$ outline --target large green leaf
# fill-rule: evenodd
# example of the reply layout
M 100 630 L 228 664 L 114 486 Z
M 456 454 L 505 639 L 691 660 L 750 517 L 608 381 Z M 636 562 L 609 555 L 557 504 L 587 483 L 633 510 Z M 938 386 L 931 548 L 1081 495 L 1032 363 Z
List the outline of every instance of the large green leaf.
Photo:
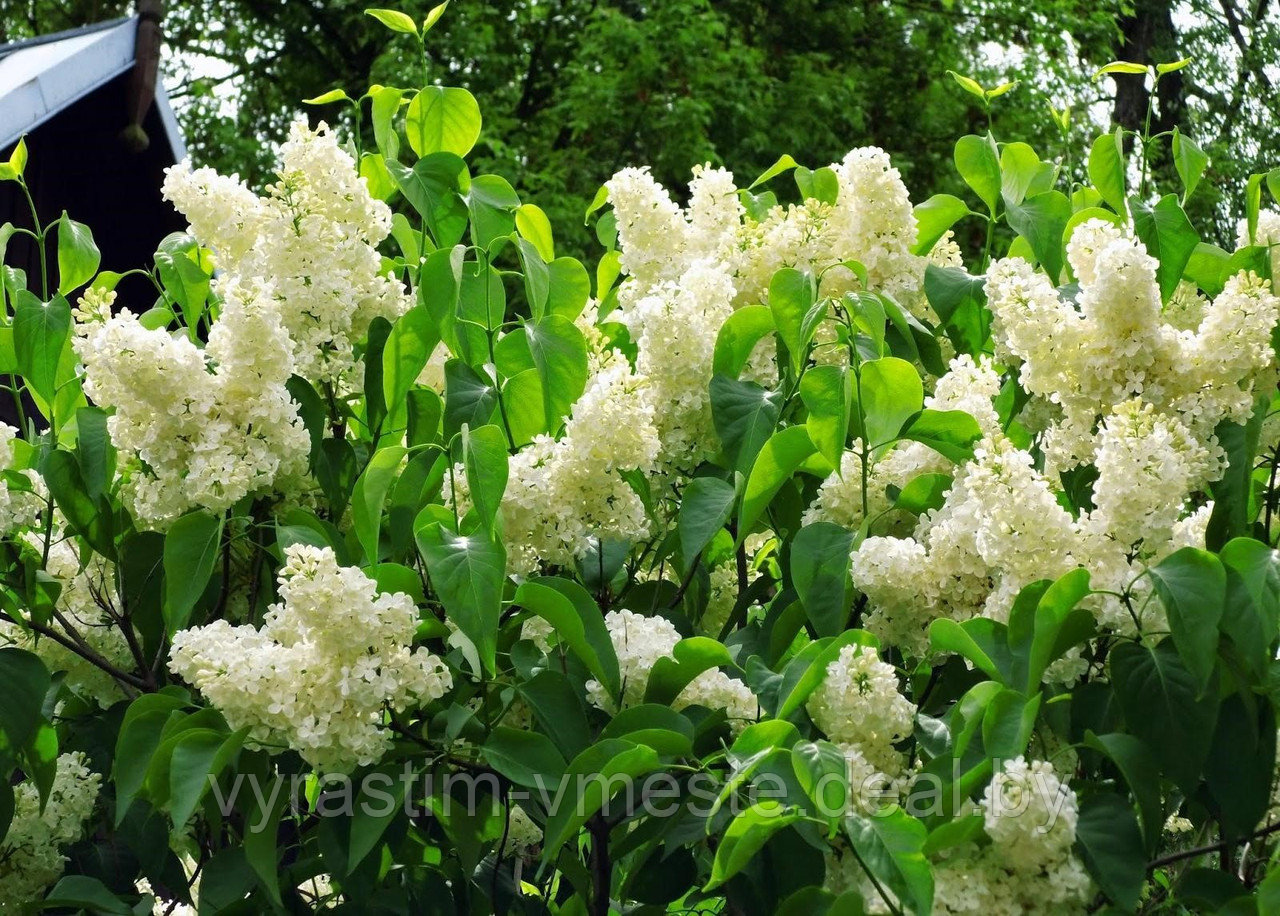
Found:
M 406 116 L 406 131 L 411 148 L 420 158 L 438 152 L 447 152 L 461 157 L 470 152 L 480 134 L 482 119 L 479 105 L 469 91 L 463 88 L 430 86 L 423 89 L 411 100 Z
M 614 698 L 621 696 L 617 656 L 600 608 L 588 592 L 576 582 L 558 577 L 540 577 L 523 582 L 517 590 L 513 602 L 528 609 L 552 624 L 559 640 L 577 654 L 589 670 Z
M 790 571 L 792 582 L 804 606 L 808 618 L 818 636 L 834 636 L 843 631 L 847 622 L 852 598 L 852 583 L 849 576 L 850 556 L 854 538 L 852 531 L 828 522 L 817 522 L 802 528 L 797 534 L 790 548 Z
M 1002 178 L 998 151 L 994 139 L 990 136 L 965 135 L 954 146 L 954 163 L 962 178 L 986 206 L 990 214 L 994 214 L 1001 196 Z
M 749 305 L 735 311 L 725 322 L 718 333 L 714 350 L 713 361 L 714 374 L 727 376 L 735 380 L 741 373 L 760 341 L 775 330 L 773 313 L 769 307 L 758 305 Z
M 1165 819 L 1161 796 L 1159 771 L 1150 753 L 1139 740 L 1131 735 L 1120 733 L 1097 735 L 1090 731 L 1086 733 L 1085 744 L 1109 758 L 1116 766 L 1127 783 L 1137 803 L 1147 853 L 1154 851 L 1163 836 Z
M 1165 608 L 1173 641 L 1188 670 L 1195 676 L 1202 687 L 1207 684 L 1214 671 L 1219 639 L 1218 626 L 1223 614 L 1226 588 L 1226 576 L 1221 562 L 1212 553 L 1186 546 L 1149 569 L 1152 582 Z
M 474 647 L 476 661 L 489 675 L 495 673 L 496 641 L 501 611 L 506 558 L 502 544 L 485 536 L 482 532 L 469 535 L 457 535 L 435 522 L 420 528 L 414 533 L 425 562 L 432 587 L 442 603 L 449 618 Z
M 863 866 L 875 880 L 892 892 L 894 896 L 918 916 L 929 916 L 933 900 L 933 878 L 931 869 L 923 853 L 927 832 L 923 823 L 894 806 L 870 816 L 851 814 L 844 821 L 845 832 Z
M 458 156 L 448 152 L 434 152 L 420 159 L 410 168 L 392 158 L 386 159 L 386 166 L 405 198 L 423 219 L 437 247 L 447 249 L 457 244 L 464 236 L 470 214 L 462 197 L 461 183 L 466 173 L 466 165 Z
M 754 803 L 735 817 L 726 830 L 717 847 L 710 878 L 703 891 L 712 890 L 731 878 L 745 867 L 775 833 L 800 819 L 802 813 L 771 799 L 764 799 Z
M 404 401 L 440 340 L 439 328 L 426 307 L 420 305 L 409 310 L 396 321 L 383 347 L 382 356 L 382 374 L 383 396 L 388 416 L 387 424 L 390 429 L 401 430 L 407 425 L 407 408 Z
M 164 617 L 167 629 L 170 634 L 185 627 L 191 612 L 208 585 L 217 561 L 222 537 L 223 519 L 198 510 L 183 516 L 174 522 L 166 534 L 164 546 Z
M 677 520 L 683 563 L 687 569 L 711 540 L 724 526 L 732 515 L 736 499 L 736 493 L 732 484 L 714 477 L 698 477 L 691 481 L 683 492 Z
M 843 367 L 825 365 L 810 368 L 801 379 L 800 394 L 808 412 L 806 424 L 810 437 L 818 451 L 835 467 L 840 467 L 848 433 L 853 396 L 853 388 L 849 370 Z
M 949 194 L 936 194 L 914 207 L 914 213 L 917 224 L 917 238 L 912 250 L 919 255 L 926 255 L 950 228 L 958 221 L 969 213 L 969 207 L 959 198 Z
M 784 268 L 776 272 L 770 283 L 769 303 L 773 319 L 780 337 L 787 347 L 793 372 L 797 374 L 807 355 L 807 348 L 815 330 L 810 317 L 817 300 L 817 284 L 812 274 L 795 268 Z
M 1137 198 L 1132 198 L 1130 202 L 1133 218 L 1134 232 L 1159 263 L 1157 274 L 1162 301 L 1168 301 L 1182 278 L 1185 269 L 1200 239 L 1174 193 L 1163 196 L 1154 207 Z
M 58 244 L 57 257 L 59 277 L 58 293 L 64 296 L 89 281 L 97 271 L 101 260 L 101 255 L 88 226 L 70 219 L 64 210 L 58 222 L 57 234 Z
M 1110 652 L 1109 665 L 1114 692 L 1131 733 L 1141 740 L 1171 779 L 1187 794 L 1195 789 L 1208 753 L 1218 714 L 1218 701 L 1212 690 L 1202 696 L 1198 680 L 1186 667 L 1172 643 L 1167 640 L 1152 648 L 1133 642 L 1120 642 Z
M 404 446 L 392 446 L 376 451 L 357 481 L 353 493 L 351 504 L 352 523 L 368 563 L 376 563 L 380 560 L 379 541 L 384 503 L 406 453 Z
M 444 434 L 447 440 L 460 431 L 465 424 L 474 427 L 486 426 L 494 417 L 498 402 L 498 392 L 492 381 L 481 376 L 463 361 L 458 359 L 450 359 L 445 365 Z
M 0 651 L 0 682 L 5 685 L 6 697 L 0 708 L 0 747 L 11 751 L 24 747 L 31 741 L 44 718 L 42 707 L 51 683 L 50 672 L 35 654 L 12 647 L 2 647 Z
M 869 448 L 878 448 L 897 439 L 906 420 L 922 410 L 923 388 L 919 373 L 910 363 L 895 357 L 884 357 L 863 364 L 854 387 L 853 432 Z
M 1037 260 L 1046 272 L 1056 283 L 1062 271 L 1063 261 L 1063 235 L 1072 213 L 1071 203 L 1061 191 L 1048 190 L 1028 197 L 1024 201 L 1009 205 L 1007 215 L 1009 224 L 1030 246 Z
M 983 433 L 974 418 L 964 411 L 956 410 L 939 411 L 931 408 L 925 408 L 910 418 L 904 425 L 899 434 L 902 438 L 921 442 L 953 461 L 960 462 L 972 458 L 974 446 Z
M 588 375 L 588 354 L 584 336 L 572 321 L 560 315 L 552 314 L 524 325 L 530 355 L 541 379 L 546 418 L 555 425 L 569 414 L 572 406 L 584 392 Z
M 65 298 L 58 296 L 48 303 L 44 303 L 28 291 L 20 289 L 14 298 L 13 343 L 19 372 L 36 393 L 48 404 L 52 404 L 56 395 L 59 363 L 70 332 L 70 306 Z
M 653 749 L 622 739 L 602 740 L 585 750 L 571 761 L 565 773 L 566 784 L 575 797 L 557 806 L 548 819 L 545 831 L 544 859 L 553 862 L 560 850 L 621 786 L 661 768 L 661 760 Z M 632 794 L 637 789 L 631 785 Z
M 1118 129 L 1115 133 L 1101 134 L 1093 143 L 1088 158 L 1087 167 L 1090 180 L 1104 201 L 1118 214 L 1126 214 L 1126 191 L 1125 168 L 1121 133 Z
M 754 382 L 740 381 L 727 375 L 714 375 L 709 386 L 714 424 L 726 454 L 735 470 L 745 473 L 751 468 L 761 448 L 772 434 L 780 416 L 782 397 L 779 393 L 767 390 Z
M 774 434 L 761 448 L 751 469 L 744 492 L 742 506 L 739 515 L 738 540 L 743 541 L 751 531 L 754 524 L 781 487 L 807 458 L 815 454 L 816 450 L 805 427 L 789 427 Z
M 499 726 L 493 730 L 483 748 L 484 757 L 490 766 L 517 785 L 541 791 L 555 791 L 567 765 L 564 757 L 546 736 L 529 730 Z
M 498 426 L 490 424 L 476 428 L 466 427 L 462 432 L 463 461 L 471 500 L 485 528 L 492 534 L 496 531 L 498 514 L 508 481 L 509 469 L 508 442 L 505 434 Z
M 1128 912 L 1136 906 L 1142 893 L 1146 869 L 1146 859 L 1142 837 L 1132 809 L 1127 800 L 1116 794 L 1094 794 L 1086 797 L 1081 804 L 1076 832 L 1077 840 L 1091 874 L 1107 897 Z

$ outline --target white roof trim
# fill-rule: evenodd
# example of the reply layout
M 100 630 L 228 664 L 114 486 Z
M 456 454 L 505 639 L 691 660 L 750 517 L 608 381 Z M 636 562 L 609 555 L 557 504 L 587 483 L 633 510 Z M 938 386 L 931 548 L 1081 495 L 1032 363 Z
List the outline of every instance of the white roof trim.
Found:
M 0 58 L 0 149 L 5 148 L 71 104 L 130 69 L 134 64 L 137 18 L 130 18 L 113 27 L 19 48 Z M 162 107 L 162 118 L 168 109 L 167 100 Z M 171 132 L 170 145 L 175 140 Z

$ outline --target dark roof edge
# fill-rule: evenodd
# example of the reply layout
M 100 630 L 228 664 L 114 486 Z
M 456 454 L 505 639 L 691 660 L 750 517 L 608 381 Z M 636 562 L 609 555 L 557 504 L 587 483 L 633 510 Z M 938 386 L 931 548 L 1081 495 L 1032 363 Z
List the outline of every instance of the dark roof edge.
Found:
M 49 34 L 23 39 L 0 45 L 0 59 L 16 51 L 110 29 L 136 18 L 132 16 L 124 16 L 115 19 Z

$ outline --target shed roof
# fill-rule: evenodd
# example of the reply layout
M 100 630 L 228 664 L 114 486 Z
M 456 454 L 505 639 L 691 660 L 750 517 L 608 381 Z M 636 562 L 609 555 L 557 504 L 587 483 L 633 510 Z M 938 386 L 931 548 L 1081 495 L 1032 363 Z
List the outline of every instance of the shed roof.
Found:
M 62 110 L 130 70 L 134 64 L 138 19 L 134 16 L 0 46 L 0 149 L 6 148 Z M 185 144 L 163 87 L 157 81 L 155 102 L 174 161 L 186 158 Z

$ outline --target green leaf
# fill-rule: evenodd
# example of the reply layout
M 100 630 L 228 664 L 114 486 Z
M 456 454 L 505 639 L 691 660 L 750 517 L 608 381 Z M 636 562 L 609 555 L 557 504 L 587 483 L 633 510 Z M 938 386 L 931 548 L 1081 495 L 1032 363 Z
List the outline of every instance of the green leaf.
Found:
M 377 450 L 355 484 L 351 504 L 352 524 L 368 563 L 377 563 L 380 559 L 379 542 L 384 502 L 407 451 L 404 446 L 392 446 Z
M 1151 853 L 1158 847 L 1164 831 L 1165 816 L 1161 798 L 1159 771 L 1150 754 L 1140 741 L 1131 735 L 1120 733 L 1097 735 L 1090 731 L 1085 734 L 1085 744 L 1103 754 L 1114 763 L 1127 783 L 1137 803 L 1147 853 Z
M 898 494 L 894 502 L 894 507 L 918 516 L 941 507 L 953 484 L 953 476 L 945 474 L 921 474 L 911 480 Z
M 664 756 L 685 756 L 692 753 L 695 734 L 693 723 L 685 716 L 663 704 L 645 703 L 620 710 L 601 732 L 601 739 L 624 738 L 635 743 L 651 747 Z
M 1181 279 L 1187 264 L 1200 239 L 1174 194 L 1165 195 L 1153 208 L 1135 197 L 1130 202 L 1135 233 L 1146 247 L 1148 252 L 1159 261 L 1157 274 L 1163 302 L 1169 300 Z
M 942 326 L 958 351 L 972 354 L 982 352 L 991 318 L 985 308 L 985 278 L 971 276 L 961 267 L 939 267 L 930 262 L 925 269 L 924 290 L 929 303 L 942 322 Z
M 450 152 L 434 152 L 421 158 L 410 168 L 391 158 L 385 160 L 387 169 L 408 202 L 423 219 L 438 248 L 449 249 L 462 239 L 469 221 L 469 211 L 461 193 L 461 184 L 466 174 L 466 166 L 462 159 Z
M 508 442 L 502 430 L 497 425 L 487 425 L 474 429 L 464 428 L 462 432 L 463 461 L 471 499 L 485 527 L 493 535 L 496 529 L 497 516 L 508 481 L 509 469 Z
M 45 697 L 51 685 L 51 677 L 43 662 L 34 653 L 7 646 L 0 649 L 0 681 L 5 687 L 5 702 L 0 705 L 0 732 L 5 740 L 0 744 L 11 751 L 24 747 L 32 740 L 44 718 L 42 710 Z
M 1085 797 L 1081 802 L 1076 834 L 1087 867 L 1101 889 L 1113 902 L 1131 912 L 1136 907 L 1142 894 L 1146 870 L 1146 857 L 1141 834 L 1132 809 L 1127 800 L 1116 794 L 1093 794 Z
M 1191 58 L 1185 58 L 1174 62 L 1157 64 L 1156 67 L 1156 72 L 1159 77 L 1182 69 L 1191 63 Z
M 990 136 L 965 135 L 955 144 L 954 161 L 957 169 L 966 183 L 986 206 L 990 214 L 994 215 L 1001 196 L 1002 178 L 998 151 L 995 142 Z
M 923 401 L 923 386 L 917 369 L 905 360 L 894 357 L 885 357 L 863 363 L 855 385 L 854 393 L 853 432 L 868 448 L 877 449 L 897 439 L 906 421 L 921 410 Z
M 384 345 L 382 353 L 382 372 L 383 396 L 388 413 L 387 427 L 398 431 L 407 424 L 407 410 L 404 401 L 440 340 L 438 327 L 425 307 L 419 305 L 409 310 L 396 321 Z
M 117 790 L 116 824 L 122 823 L 132 802 L 143 786 L 152 758 L 159 746 L 166 726 L 172 719 L 182 717 L 181 709 L 187 704 L 180 697 L 166 693 L 144 694 L 133 701 L 126 711 L 118 734 L 112 768 L 112 779 Z
M 436 24 L 446 11 L 449 4 L 450 0 L 444 2 L 431 8 L 424 19 L 421 29 L 421 34 L 425 36 L 430 29 Z
M 413 19 L 404 13 L 396 10 L 375 8 L 365 10 L 365 14 L 374 18 L 393 31 L 401 33 L 417 35 L 418 29 Z
M 1119 74 L 1144 75 L 1149 72 L 1149 68 L 1142 64 L 1124 61 L 1113 61 L 1098 69 L 1094 74 L 1095 78 L 1108 74 Z
M 840 526 L 827 522 L 818 522 L 802 528 L 797 534 L 790 549 L 790 567 L 791 579 L 809 620 L 818 636 L 835 636 L 844 630 L 848 620 L 852 596 L 852 584 L 849 574 L 854 533 Z
M 1031 196 L 1021 203 L 1009 202 L 1007 213 L 1008 224 L 1027 241 L 1038 262 L 1056 283 L 1061 274 L 1063 263 L 1063 235 L 1067 224 L 1072 215 L 1071 203 L 1064 194 L 1056 190 L 1049 190 Z
M 24 134 L 18 141 L 11 153 L 7 162 L 0 167 L 0 180 L 15 180 L 23 176 L 28 160 L 28 153 Z
M 844 830 L 859 859 L 868 872 L 914 913 L 925 914 L 930 912 L 934 892 L 932 871 L 922 851 L 928 834 L 924 824 L 894 805 L 871 816 L 850 813 L 844 820 Z
M 1208 752 L 1218 714 L 1217 696 L 1211 691 L 1202 696 L 1198 680 L 1185 666 L 1171 642 L 1166 640 L 1154 648 L 1127 641 L 1117 644 L 1110 653 L 1109 666 L 1114 692 L 1131 733 L 1141 740 L 1171 779 L 1186 793 L 1194 791 Z
M 544 860 L 553 861 L 562 846 L 576 835 L 585 822 L 596 814 L 612 794 L 627 780 L 634 780 L 661 768 L 661 760 L 653 749 L 621 739 L 606 739 L 585 750 L 571 761 L 566 771 L 566 784 L 577 792 L 571 803 L 559 805 L 548 818 L 545 831 Z
M 497 408 L 497 390 L 491 381 L 483 378 L 462 360 L 452 359 L 444 364 L 445 384 L 444 434 L 447 440 L 460 431 L 463 425 L 478 427 L 489 424 Z
M 577 655 L 613 698 L 618 698 L 621 690 L 617 657 L 603 614 L 596 602 L 582 586 L 570 580 L 557 577 L 539 577 L 525 582 L 518 588 L 513 599 L 514 604 L 528 609 L 552 625 L 560 641 Z
M 969 208 L 962 199 L 949 194 L 936 194 L 914 207 L 914 213 L 917 224 L 917 238 L 912 250 L 917 255 L 927 255 L 953 225 L 969 213 Z
M 736 667 L 726 647 L 716 639 L 695 636 L 680 640 L 673 649 L 670 656 L 659 658 L 651 670 L 645 692 L 645 703 L 671 704 L 698 675 L 713 668 L 726 667 Z
M 1208 162 L 1208 156 L 1192 139 L 1182 134 L 1175 125 L 1172 141 L 1172 150 L 1175 167 L 1184 187 L 1182 198 L 1184 203 L 1193 193 L 1203 175 Z
M 47 453 L 41 472 L 45 482 L 57 506 L 75 532 L 84 538 L 96 552 L 108 557 L 114 557 L 115 552 L 110 515 L 99 510 L 99 504 L 90 496 L 90 489 L 83 477 L 81 465 L 71 453 L 60 449 L 56 449 Z
M 483 746 L 484 759 L 496 770 L 515 784 L 540 791 L 554 791 L 564 774 L 566 762 L 564 757 L 547 737 L 535 731 L 499 726 L 493 730 Z
M 1207 686 L 1215 667 L 1219 637 L 1218 625 L 1224 610 L 1226 577 L 1221 561 L 1212 554 L 1190 546 L 1179 550 L 1148 570 L 1156 591 L 1165 607 L 1173 642 L 1187 668 L 1196 678 L 1201 687 Z
M 933 621 L 928 628 L 931 649 L 937 652 L 954 652 L 964 657 L 993 680 L 1005 684 L 1011 683 L 1012 658 L 1008 648 L 1005 625 L 986 618 L 975 618 L 961 623 L 948 618 L 940 618 Z
M 480 134 L 482 121 L 479 105 L 468 90 L 454 87 L 426 87 L 418 93 L 410 103 L 406 117 L 406 130 L 411 148 L 421 157 L 437 152 L 446 152 L 462 157 L 471 150 Z
M 1020 206 L 1028 196 L 1035 196 L 1051 190 L 1056 174 L 1054 164 L 1042 162 L 1031 146 L 1021 142 L 1005 143 L 1001 153 L 1002 195 L 1007 207 Z
M 471 231 L 473 244 L 481 248 L 489 248 L 495 239 L 507 237 L 515 230 L 515 213 L 520 204 L 519 197 L 506 179 L 496 175 L 481 175 L 473 178 L 467 197 L 468 207 L 471 214 Z
M 805 423 L 810 437 L 818 451 L 835 467 L 839 468 L 846 443 L 852 407 L 853 389 L 848 368 L 823 365 L 811 368 L 802 377 L 799 389 L 801 397 L 809 413 Z
M 976 80 L 952 70 L 946 70 L 947 74 L 963 89 L 978 98 L 985 106 L 987 102 L 988 93 Z
M 302 104 L 319 106 L 341 101 L 348 102 L 352 101 L 345 91 L 340 88 L 335 88 L 320 95 L 302 100 Z
M 778 831 L 799 820 L 802 814 L 772 799 L 764 799 L 754 803 L 735 817 L 726 830 L 717 847 L 709 880 L 703 890 L 709 891 L 727 881 L 743 869 Z
M 790 154 L 783 154 L 774 164 L 767 169 L 749 186 L 748 190 L 752 190 L 785 172 L 797 168 L 797 163 Z
M 101 260 L 101 255 L 88 226 L 70 219 L 64 210 L 58 222 L 57 236 L 58 242 L 57 256 L 59 279 L 58 293 L 64 296 L 90 280 L 97 271 Z
M 752 527 L 777 492 L 806 459 L 817 452 L 804 427 L 791 427 L 775 433 L 762 447 L 751 469 L 744 492 L 742 506 L 739 516 L 738 541 L 742 542 L 751 533 Z
M 533 204 L 522 204 L 515 210 L 515 227 L 520 236 L 533 244 L 542 260 L 549 263 L 555 259 L 555 252 L 552 227 L 546 213 L 539 207 Z
M 773 313 L 769 307 L 758 305 L 750 305 L 737 310 L 725 321 L 718 333 L 713 355 L 713 371 L 715 375 L 723 375 L 736 380 L 740 375 L 759 342 L 775 330 Z
M 546 419 L 557 425 L 561 418 L 568 416 L 573 405 L 584 392 L 588 376 L 588 355 L 584 336 L 572 321 L 560 315 L 552 314 L 524 325 L 530 354 L 541 379 Z
M 26 290 L 19 290 L 14 298 L 13 343 L 19 373 L 46 403 L 52 404 L 56 396 L 59 364 L 70 333 L 71 316 L 68 301 L 60 295 L 46 304 Z
M 729 482 L 713 477 L 697 477 L 692 480 L 683 492 L 677 522 L 684 568 L 688 569 L 697 557 L 725 525 L 732 515 L 736 499 L 735 489 Z
M 817 297 L 816 281 L 811 273 L 793 268 L 782 268 L 774 274 L 769 286 L 769 306 L 779 335 L 787 347 L 793 372 L 798 373 L 806 358 L 808 344 L 812 337 L 812 330 L 806 335 L 806 318 L 814 307 Z
M 68 875 L 61 878 L 45 898 L 40 908 L 66 908 L 98 914 L 110 914 L 110 916 L 130 916 L 135 912 L 131 907 L 123 902 L 98 879 L 83 875 Z
M 761 448 L 773 432 L 780 416 L 782 398 L 779 393 L 767 390 L 754 382 L 742 381 L 723 375 L 714 375 L 709 386 L 713 418 L 717 433 L 733 468 L 744 473 L 752 466 Z
M 1125 177 L 1125 167 L 1121 133 L 1118 131 L 1114 133 L 1105 133 L 1096 138 L 1089 153 L 1087 166 L 1090 180 L 1104 201 L 1118 214 L 1126 214 L 1127 188 Z
M 182 734 L 174 748 L 169 769 L 169 808 L 172 821 L 176 828 L 185 825 L 210 787 L 210 781 L 218 776 L 241 746 L 245 731 L 229 735 L 208 729 L 194 729 Z
M 500 619 L 506 560 L 504 546 L 482 534 L 457 535 L 435 523 L 418 529 L 415 534 L 433 588 L 443 604 L 450 619 L 472 644 L 483 670 L 491 675 L 495 673 L 496 639 Z
M 186 626 L 192 610 L 209 583 L 219 554 L 223 525 L 223 519 L 198 510 L 183 516 L 173 523 L 165 537 L 163 561 L 165 575 L 163 612 L 167 631 L 171 635 Z

